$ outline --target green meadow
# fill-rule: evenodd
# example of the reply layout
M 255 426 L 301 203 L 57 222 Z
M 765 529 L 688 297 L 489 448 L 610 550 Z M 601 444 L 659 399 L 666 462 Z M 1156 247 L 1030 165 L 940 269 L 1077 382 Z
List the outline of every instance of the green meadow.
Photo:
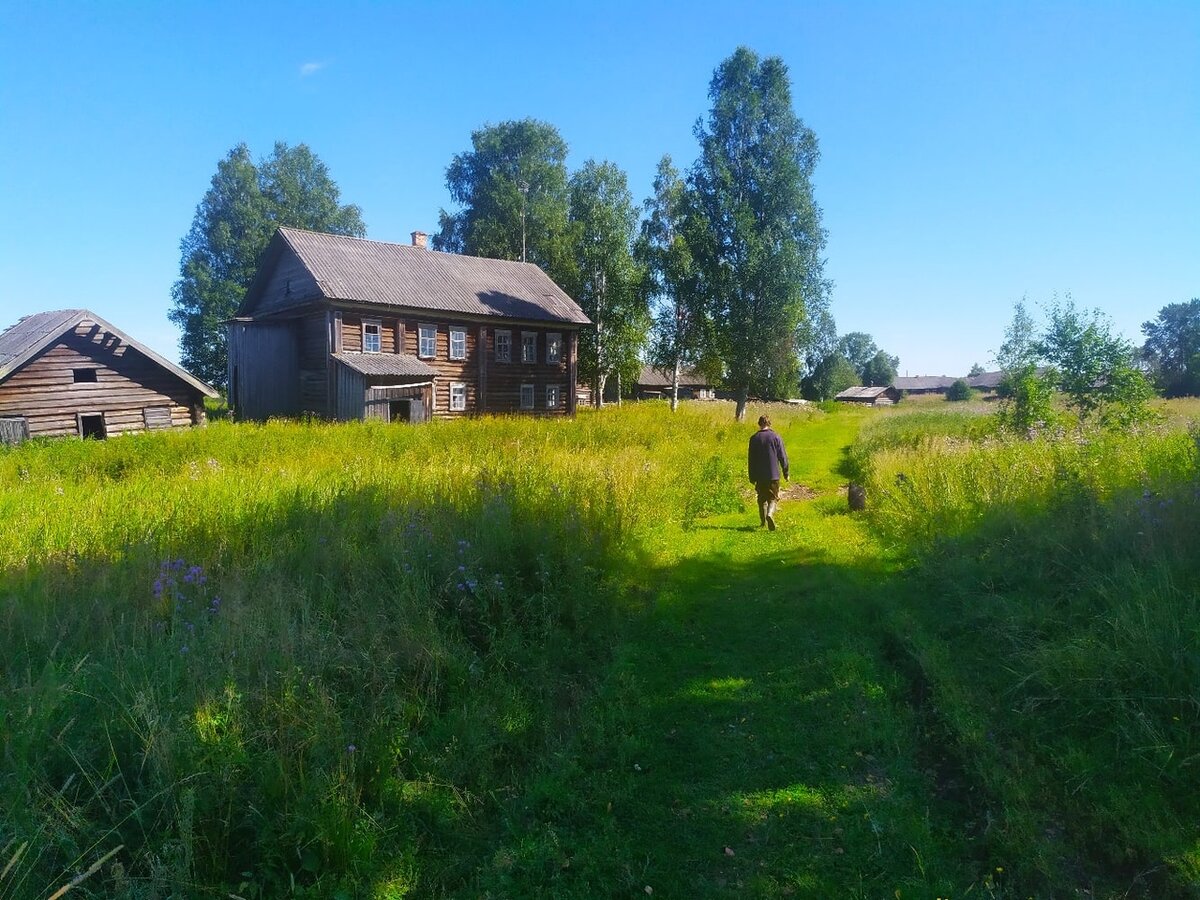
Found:
M 0 899 L 62 897 L 863 897 L 1200 897 L 1200 453 L 1199 406 L 1174 403 L 1154 425 L 1126 432 L 1056 431 L 1019 439 L 1000 435 L 985 404 L 908 403 L 891 410 L 771 407 L 793 463 L 776 533 L 759 529 L 743 457 L 749 432 L 723 403 L 684 403 L 675 415 L 657 401 L 582 413 L 572 421 L 501 418 L 402 426 L 216 422 L 201 430 L 93 441 L 32 442 L 0 454 Z M 848 512 L 845 485 L 866 485 L 868 511 Z

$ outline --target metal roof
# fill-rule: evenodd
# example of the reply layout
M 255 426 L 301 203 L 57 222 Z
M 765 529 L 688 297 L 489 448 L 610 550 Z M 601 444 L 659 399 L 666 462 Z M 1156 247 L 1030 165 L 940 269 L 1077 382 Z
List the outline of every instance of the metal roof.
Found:
M 324 299 L 482 316 L 571 323 L 582 325 L 591 324 L 577 303 L 535 264 L 460 255 L 404 245 L 281 227 L 273 241 L 283 241 L 310 273 Z M 245 299 L 240 314 L 251 313 L 256 299 L 253 287 Z
M 159 355 L 97 315 L 85 309 L 67 309 L 37 313 L 23 318 L 0 334 L 0 382 L 5 379 L 62 335 L 86 320 L 91 321 L 207 396 L 214 397 L 219 395 L 214 388 Z
M 333 354 L 333 358 L 355 371 L 368 376 L 390 376 L 432 378 L 437 376 L 437 371 L 416 357 L 408 354 L 343 352 Z
M 640 386 L 651 387 L 671 387 L 673 374 L 672 370 L 664 370 L 647 364 L 642 369 L 637 382 Z M 680 386 L 709 386 L 707 378 L 688 367 L 682 367 L 680 373 Z

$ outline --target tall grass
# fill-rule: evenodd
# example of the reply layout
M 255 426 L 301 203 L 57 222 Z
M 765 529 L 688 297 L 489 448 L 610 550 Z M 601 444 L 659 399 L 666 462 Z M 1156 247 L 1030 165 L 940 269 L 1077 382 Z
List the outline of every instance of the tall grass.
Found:
M 449 890 L 466 876 L 495 806 L 517 791 L 540 757 L 569 731 L 623 624 L 622 586 L 642 532 L 664 519 L 682 520 L 737 504 L 746 429 L 732 427 L 728 406 L 695 404 L 673 417 L 657 404 L 566 420 L 491 419 L 406 428 L 360 425 L 214 423 L 204 430 L 93 442 L 34 442 L 0 455 L 0 666 L 6 685 L 0 697 L 0 898 L 45 896 L 94 867 L 72 893 L 128 897 L 189 896 L 217 890 L 243 897 L 429 894 Z M 780 414 L 796 424 L 811 413 Z
M 875 523 L 898 550 L 918 563 L 919 600 L 893 611 L 893 627 L 931 685 L 933 706 L 968 769 L 979 779 L 991 841 L 1023 884 L 1049 891 L 1091 882 L 1134 893 L 1191 895 L 1200 885 L 1200 858 L 1194 838 L 1200 827 L 1200 797 L 1193 788 L 1200 751 L 1200 456 L 1195 428 L 1189 433 L 1174 425 L 1136 432 L 1072 434 L 1026 441 L 934 428 L 909 441 L 912 424 L 898 419 L 865 431 L 855 457 L 868 484 Z

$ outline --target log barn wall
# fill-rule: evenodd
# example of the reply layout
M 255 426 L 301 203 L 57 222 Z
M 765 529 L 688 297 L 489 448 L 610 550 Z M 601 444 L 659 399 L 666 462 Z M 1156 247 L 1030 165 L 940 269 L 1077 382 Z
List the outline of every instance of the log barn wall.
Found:
M 0 384 L 0 418 L 25 418 L 29 437 L 80 435 L 79 416 L 102 414 L 107 436 L 204 423 L 203 396 L 194 388 L 94 321 L 83 319 L 75 329 L 61 336 Z M 76 381 L 75 370 L 93 370 L 95 380 Z

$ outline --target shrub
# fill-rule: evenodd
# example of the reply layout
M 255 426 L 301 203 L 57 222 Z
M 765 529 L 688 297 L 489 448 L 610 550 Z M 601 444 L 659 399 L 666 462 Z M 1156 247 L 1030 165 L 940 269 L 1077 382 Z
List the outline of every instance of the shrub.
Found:
M 971 399 L 973 395 L 972 390 L 964 379 L 957 379 L 947 390 L 946 398 L 950 401 L 966 401 Z

